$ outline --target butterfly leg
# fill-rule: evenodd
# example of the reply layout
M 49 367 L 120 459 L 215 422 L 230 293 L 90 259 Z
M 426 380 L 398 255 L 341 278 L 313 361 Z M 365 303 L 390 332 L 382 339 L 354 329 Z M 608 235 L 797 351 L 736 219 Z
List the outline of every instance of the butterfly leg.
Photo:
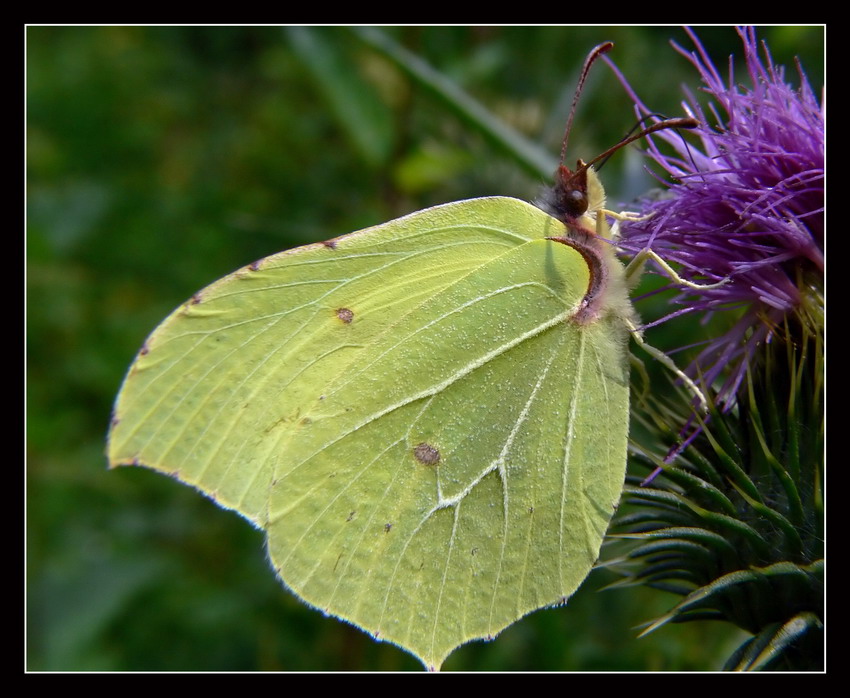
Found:
M 629 318 L 622 318 L 637 343 L 651 356 L 660 362 L 680 379 L 694 396 L 704 412 L 708 410 L 708 403 L 703 393 L 690 377 L 683 372 L 667 354 L 645 342 L 639 328 Z M 634 286 L 639 279 L 647 259 L 651 259 L 661 266 L 674 283 L 697 289 L 713 288 L 727 283 L 729 279 L 724 279 L 715 284 L 701 285 L 685 280 L 668 264 L 652 250 L 644 250 L 631 260 L 625 270 L 626 281 L 629 287 Z M 630 212 L 614 212 L 601 209 L 596 212 L 596 235 L 613 239 L 617 238 L 619 222 L 643 220 L 649 217 Z M 609 227 L 606 216 L 611 216 L 615 221 L 613 227 Z
M 635 341 L 640 345 L 642 349 L 652 357 L 657 360 L 680 379 L 694 396 L 699 403 L 700 408 L 704 412 L 708 412 L 708 403 L 703 393 L 690 377 L 677 367 L 674 361 L 666 354 L 660 350 L 646 343 L 639 328 L 634 325 L 630 320 L 623 318 Z
M 617 212 L 605 209 L 599 209 L 597 212 L 597 234 L 600 234 L 599 228 L 599 219 L 605 220 L 605 227 L 606 233 L 609 229 L 606 217 L 610 217 L 614 219 L 614 223 L 610 228 L 609 238 L 616 241 L 620 236 L 620 222 L 624 221 L 631 222 L 641 221 L 650 218 L 653 214 L 643 215 L 639 213 L 627 211 Z
M 651 249 L 645 249 L 636 255 L 629 263 L 626 268 L 626 277 L 631 286 L 633 281 L 641 276 L 645 262 L 650 259 L 660 266 L 665 273 L 675 284 L 680 285 L 696 290 L 707 290 L 722 286 L 730 282 L 729 278 L 722 279 L 717 283 L 703 284 L 690 281 L 683 278 L 661 257 Z M 630 211 L 616 212 L 601 208 L 597 213 L 597 235 L 608 233 L 609 238 L 615 240 L 619 238 L 619 225 L 621 221 L 632 222 L 648 220 L 653 214 L 643 215 Z M 610 228 L 605 220 L 606 216 L 613 218 L 615 222 Z
M 626 268 L 626 275 L 627 281 L 631 282 L 634 278 L 639 278 L 646 261 L 650 259 L 656 263 L 661 268 L 674 284 L 681 285 L 696 290 L 706 290 L 720 287 L 730 282 L 730 279 L 725 278 L 715 283 L 702 284 L 690 281 L 683 278 L 661 257 L 651 249 L 645 249 L 633 257 Z

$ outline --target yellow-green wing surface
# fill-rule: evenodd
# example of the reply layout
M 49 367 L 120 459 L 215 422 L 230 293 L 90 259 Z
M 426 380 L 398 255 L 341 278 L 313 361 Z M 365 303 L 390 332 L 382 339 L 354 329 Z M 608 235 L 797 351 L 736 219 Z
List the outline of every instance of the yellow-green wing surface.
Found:
M 614 311 L 587 325 L 571 321 L 590 284 L 587 261 L 573 247 L 546 239 L 566 234 L 562 223 L 519 200 L 493 197 L 440 206 L 334 240 L 273 255 L 216 282 L 182 305 L 151 334 L 129 371 L 116 404 L 108 445 L 111 465 L 141 465 L 174 475 L 267 531 L 269 558 L 285 585 L 306 602 L 414 653 L 428 668 L 438 668 L 452 650 L 471 639 L 490 638 L 528 612 L 566 600 L 590 572 L 623 486 L 628 425 L 628 330 Z M 623 273 L 611 255 L 611 274 Z M 611 307 L 629 303 L 618 297 Z

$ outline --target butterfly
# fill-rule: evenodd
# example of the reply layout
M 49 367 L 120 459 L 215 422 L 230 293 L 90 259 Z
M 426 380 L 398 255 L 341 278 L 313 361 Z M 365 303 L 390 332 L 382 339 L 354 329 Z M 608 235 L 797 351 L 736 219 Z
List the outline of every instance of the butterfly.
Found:
M 615 255 L 602 186 L 592 165 L 628 143 L 662 128 L 691 128 L 694 120 L 672 119 L 654 124 L 572 171 L 561 163 L 553 190 L 537 206 L 512 198 L 488 197 L 436 206 L 359 232 L 271 255 L 209 285 L 178 308 L 149 336 L 129 370 L 115 404 L 108 445 L 110 465 L 141 465 L 173 476 L 243 516 L 266 534 L 269 561 L 285 586 L 311 606 L 356 625 L 380 640 L 396 643 L 435 670 L 456 647 L 475 638 L 490 639 L 519 618 L 539 608 L 565 602 L 592 569 L 624 483 L 629 418 L 629 337 L 640 337 L 629 295 L 630 275 Z M 603 43 L 586 60 L 567 127 L 564 151 L 580 90 L 591 64 L 611 46 Z

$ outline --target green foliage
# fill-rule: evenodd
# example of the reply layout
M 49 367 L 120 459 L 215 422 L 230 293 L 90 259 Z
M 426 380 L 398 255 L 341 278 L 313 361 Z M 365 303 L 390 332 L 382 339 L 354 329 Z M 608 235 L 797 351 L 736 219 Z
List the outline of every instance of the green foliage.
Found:
M 322 28 L 317 39 L 345 58 L 336 68 L 368 88 L 373 105 L 339 112 L 325 73 L 308 65 L 288 32 L 277 28 L 161 27 L 28 27 L 27 32 L 27 487 L 27 645 L 30 670 L 154 670 L 419 669 L 416 659 L 310 610 L 284 591 L 269 572 L 260 536 L 236 516 L 154 474 L 135 469 L 105 472 L 102 442 L 115 391 L 150 328 L 204 283 L 273 252 L 376 224 L 429 205 L 482 195 L 535 196 L 542 179 L 522 174 L 514 160 L 346 29 Z M 387 32 L 472 94 L 499 117 L 556 155 L 577 71 L 589 47 L 609 38 L 617 43 L 616 57 L 650 105 L 668 113 L 678 113 L 678 84 L 693 81 L 689 67 L 666 46 L 681 31 L 670 28 L 408 27 Z M 635 640 L 632 627 L 671 604 L 647 591 L 594 593 L 608 573 L 595 573 L 566 608 L 540 612 L 502 634 L 497 643 L 466 645 L 448 660 L 446 670 L 591 669 L 614 670 L 719 668 L 741 637 L 703 623 Z M 579 111 L 571 147 L 581 155 L 599 153 L 632 126 L 631 106 L 611 76 L 601 69 L 590 82 Z M 800 53 L 813 84 L 821 84 L 822 30 L 779 27 L 764 31 L 776 61 L 790 66 Z M 604 169 L 605 186 L 614 202 L 646 189 L 646 179 L 634 187 L 620 174 L 628 158 L 616 158 Z M 739 41 L 730 29 L 700 31 L 712 56 L 739 52 Z M 370 135 L 364 146 L 354 143 L 354 134 Z

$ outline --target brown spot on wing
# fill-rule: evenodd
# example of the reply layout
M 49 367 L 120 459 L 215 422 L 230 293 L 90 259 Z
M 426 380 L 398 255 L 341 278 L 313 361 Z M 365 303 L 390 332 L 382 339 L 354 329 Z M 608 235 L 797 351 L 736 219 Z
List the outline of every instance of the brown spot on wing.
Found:
M 427 443 L 424 442 L 417 445 L 413 450 L 415 458 L 421 463 L 425 465 L 437 465 L 440 460 L 440 453 L 438 449 Z

